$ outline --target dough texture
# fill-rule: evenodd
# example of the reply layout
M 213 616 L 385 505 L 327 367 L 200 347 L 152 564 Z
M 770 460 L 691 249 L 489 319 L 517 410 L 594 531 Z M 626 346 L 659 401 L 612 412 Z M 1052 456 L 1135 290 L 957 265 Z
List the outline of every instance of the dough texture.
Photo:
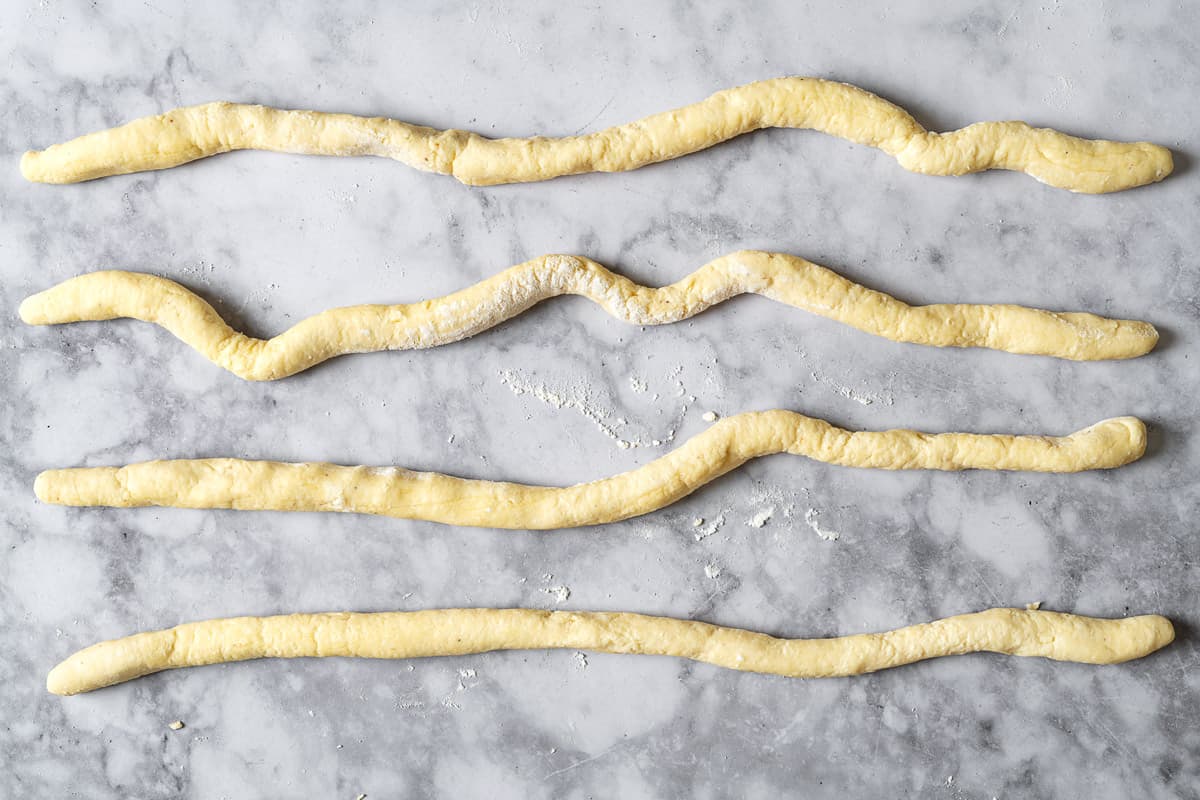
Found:
M 940 304 L 915 307 L 852 282 L 830 270 L 792 255 L 742 250 L 710 262 L 677 283 L 661 288 L 642 287 L 589 259 L 567 255 L 547 255 L 513 267 L 492 278 L 445 297 L 406 305 L 365 305 L 334 309 L 304 320 L 271 340 L 259 340 L 231 329 L 208 303 L 176 282 L 150 274 L 106 270 L 76 277 L 28 298 L 20 305 L 20 317 L 29 324 L 55 324 L 129 317 L 161 325 L 216 364 L 247 380 L 272 380 L 292 375 L 330 358 L 349 353 L 428 348 L 464 339 L 516 316 L 542 300 L 565 294 L 585 295 L 615 317 L 637 325 L 659 325 L 686 319 L 737 294 L 755 293 L 894 341 L 941 346 L 978 347 L 1080 360 L 1116 359 L 1142 356 L 1156 345 L 1158 333 L 1150 323 L 1108 319 L 1085 313 L 1060 313 L 1009 305 Z
M 36 477 L 35 491 L 41 501 L 71 506 L 226 508 L 249 510 L 336 511 L 374 514 L 468 526 L 516 529 L 552 529 L 605 523 L 642 515 L 669 505 L 752 458 L 786 452 L 837 465 L 885 469 L 981 469 L 1066 472 L 1118 467 L 1142 456 L 1147 436 L 1142 421 L 1132 417 L 1112 418 L 1065 437 L 956 433 L 930 434 L 907 430 L 852 432 L 791 411 L 745 412 L 720 420 L 673 451 L 637 469 L 608 478 L 563 488 L 469 479 L 391 467 L 341 466 L 325 463 L 300 464 L 221 458 L 146 462 L 122 467 L 98 467 L 49 470 Z
M 452 175 L 466 184 L 481 185 L 539 181 L 573 173 L 627 171 L 701 150 L 748 132 L 770 127 L 812 129 L 885 151 L 910 171 L 935 175 L 959 175 L 992 169 L 1018 170 L 1052 186 L 1085 193 L 1112 192 L 1159 181 L 1173 170 L 1171 151 L 1155 144 L 1086 140 L 1019 122 L 980 122 L 950 133 L 929 132 L 899 107 L 855 86 L 816 78 L 784 77 L 720 91 L 701 102 L 593 133 L 558 138 L 490 139 L 464 130 L 438 130 L 388 119 L 217 102 L 180 108 L 23 155 L 20 168 L 28 181 L 70 183 L 114 175 L 168 168 L 216 154 L 242 149 L 339 156 L 373 155 L 391 158 L 425 171 Z
M 1175 636 L 1170 620 L 1156 615 L 1103 619 L 1046 611 L 997 608 L 885 632 L 824 639 L 782 639 L 755 632 L 699 622 L 629 613 L 554 611 L 527 609 L 449 609 L 402 612 L 297 614 L 267 617 L 241 617 L 192 623 L 97 644 L 73 654 L 48 673 L 47 689 L 54 694 L 70 695 L 102 688 L 163 670 L 262 658 L 347 657 L 394 659 L 473 654 L 501 650 L 568 649 L 681 657 L 738 670 L 802 678 L 852 676 L 947 655 L 987 652 L 1096 664 L 1118 663 L 1148 655 L 1170 643 Z

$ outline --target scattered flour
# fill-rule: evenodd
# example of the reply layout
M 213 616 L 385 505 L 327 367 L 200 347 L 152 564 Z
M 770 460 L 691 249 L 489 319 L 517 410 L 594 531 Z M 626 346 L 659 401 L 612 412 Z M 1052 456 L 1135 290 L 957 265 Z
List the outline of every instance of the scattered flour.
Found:
M 705 412 L 702 416 L 703 420 L 710 423 L 715 422 L 718 418 L 716 412 L 710 410 Z
M 751 505 L 762 508 L 773 507 L 773 515 L 779 514 L 786 519 L 791 519 L 794 514 L 796 505 L 800 500 L 802 495 L 807 496 L 808 488 L 801 487 L 797 489 L 758 485 L 748 498 Z
M 458 691 L 463 691 L 468 688 L 467 681 L 473 681 L 477 678 L 477 674 L 474 668 L 458 669 Z
M 586 654 L 582 652 L 578 651 L 574 654 L 580 669 L 586 669 L 588 666 L 588 659 Z
M 552 386 L 537 382 L 513 370 L 499 370 L 500 379 L 516 396 L 529 395 L 557 409 L 570 409 L 576 411 L 590 421 L 620 448 L 659 447 L 674 441 L 677 428 L 689 410 L 689 403 L 684 404 L 665 435 L 646 438 L 639 436 L 630 437 L 622 430 L 629 422 L 623 417 L 616 416 L 616 412 L 598 403 L 590 386 L 582 381 L 566 386 Z M 639 381 L 637 385 L 645 385 Z
M 725 514 L 721 513 L 709 523 L 707 527 L 697 531 L 694 535 L 694 539 L 698 542 L 716 533 L 725 525 L 726 519 Z M 701 525 L 696 524 L 697 521 L 693 521 L 693 527 L 699 527 L 704 524 L 704 519 L 697 520 Z
M 571 591 L 569 587 L 565 585 L 555 585 L 539 589 L 542 592 L 551 595 L 555 600 L 555 604 L 560 604 L 566 601 L 571 595 Z M 548 584 L 554 580 L 554 575 L 551 573 L 542 574 L 542 582 Z
M 770 506 L 757 512 L 753 517 L 746 521 L 746 525 L 755 528 L 762 528 L 772 517 L 776 510 L 774 506 Z
M 805 522 L 821 539 L 828 541 L 835 541 L 839 539 L 840 533 L 836 531 L 823 528 L 819 525 L 817 519 L 820 513 L 817 509 L 812 508 L 808 508 L 805 514 Z
M 889 394 L 881 394 L 863 391 L 857 391 L 832 379 L 813 371 L 809 373 L 813 380 L 829 387 L 841 396 L 865 406 L 869 406 L 878 403 L 889 406 L 894 404 L 894 398 Z
M 215 265 L 206 261 L 200 260 L 196 262 L 184 264 L 181 270 L 187 275 L 193 279 L 206 284 L 210 283 L 210 277 L 215 271 Z
M 704 568 L 705 575 L 710 579 L 717 579 L 722 572 L 722 568 L 714 563 L 709 563 Z
M 1059 75 L 1055 77 L 1043 97 L 1044 103 L 1058 110 L 1066 109 L 1071 103 L 1074 84 L 1068 77 Z

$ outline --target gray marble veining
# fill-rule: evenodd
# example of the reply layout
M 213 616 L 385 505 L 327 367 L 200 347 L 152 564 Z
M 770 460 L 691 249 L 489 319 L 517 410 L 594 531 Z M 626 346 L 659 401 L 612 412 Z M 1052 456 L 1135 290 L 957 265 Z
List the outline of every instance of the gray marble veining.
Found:
M 1196 487 L 1199 323 L 1198 22 L 1182 3 L 963 3 L 937 14 L 920 4 L 555 3 L 291 4 L 42 2 L 0 8 L 4 114 L 0 124 L 0 436 L 0 794 L 7 797 L 609 797 L 1200 797 Z M 751 80 L 791 73 L 853 81 L 907 107 L 932 129 L 1014 117 L 1084 135 L 1156 140 L 1177 151 L 1178 174 L 1153 187 L 1105 197 L 1074 196 L 1009 172 L 946 180 L 909 174 L 884 154 L 812 132 L 766 131 L 651 169 L 523 186 L 470 188 L 390 162 L 236 153 L 167 171 L 64 187 L 26 185 L 15 167 L 20 152 L 177 105 L 224 99 L 374 114 L 495 135 L 575 132 L 634 119 Z M 739 247 L 792 251 L 910 301 L 1013 302 L 1152 320 L 1165 334 L 1159 351 L 1133 362 L 1093 364 L 892 344 L 754 297 L 740 298 L 681 324 L 641 331 L 576 298 L 556 299 L 476 339 L 430 351 L 345 357 L 281 383 L 244 384 L 151 325 L 127 321 L 48 328 L 22 326 L 15 309 L 25 295 L 89 269 L 157 271 L 202 292 L 237 327 L 265 335 L 332 305 L 421 299 L 454 290 L 545 251 L 587 254 L 644 283 L 665 284 Z M 41 468 L 214 455 L 387 464 L 533 482 L 581 481 L 639 465 L 704 427 L 703 413 L 787 407 L 856 427 L 1065 433 L 1110 415 L 1138 414 L 1153 426 L 1148 458 L 1121 471 L 1076 475 L 884 473 L 835 468 L 784 455 L 756 461 L 662 513 L 607 527 L 532 535 L 352 516 L 45 507 L 34 500 L 31 482 Z M 1092 615 L 1161 612 L 1178 622 L 1179 641 L 1145 661 L 1107 669 L 982 655 L 934 661 L 857 679 L 805 682 L 730 672 L 670 659 L 532 652 L 396 663 L 335 660 L 244 664 L 169 673 L 65 701 L 44 692 L 45 671 L 79 645 L 186 620 L 247 613 L 472 605 L 618 609 L 694 617 L 786 635 L 815 636 L 884 629 L 964 611 L 1031 602 Z M 567 401 L 549 405 L 518 386 L 544 386 Z M 602 427 L 647 447 L 620 448 Z

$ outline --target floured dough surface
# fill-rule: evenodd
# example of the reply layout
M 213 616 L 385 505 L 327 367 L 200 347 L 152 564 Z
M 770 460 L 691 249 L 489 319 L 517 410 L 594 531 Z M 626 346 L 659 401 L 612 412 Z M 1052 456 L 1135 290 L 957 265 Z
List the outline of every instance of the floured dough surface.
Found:
M 1150 323 L 1102 318 L 1088 313 L 1047 311 L 1012 305 L 943 304 L 914 306 L 854 283 L 832 271 L 792 255 L 741 250 L 712 261 L 679 282 L 662 288 L 643 287 L 584 257 L 554 254 L 528 261 L 469 288 L 438 299 L 403 305 L 366 305 L 334 309 L 309 318 L 270 340 L 256 339 L 231 329 L 210 304 L 173 281 L 144 273 L 104 271 L 79 276 L 28 298 L 20 306 L 21 319 L 32 324 L 54 324 L 128 317 L 159 324 L 218 365 L 248 380 L 271 380 L 289 376 L 328 359 L 348 353 L 429 348 L 467 338 L 516 316 L 542 300 L 565 294 L 584 295 L 616 317 L 637 325 L 660 325 L 685 319 L 741 293 L 755 293 L 891 340 L 937 346 L 978 347 L 1080 360 L 1132 358 L 1150 351 L 1157 342 L 1158 333 Z
M 556 611 L 525 609 L 450 609 L 404 612 L 299 614 L 268 617 L 245 617 L 197 622 L 93 645 L 70 656 L 48 673 L 47 690 L 66 696 L 93 690 L 163 670 L 262 658 L 349 657 L 396 659 L 472 654 L 499 650 L 566 649 L 682 657 L 732 669 L 802 678 L 852 676 L 947 655 L 987 652 L 1107 665 L 1142 657 L 1167 645 L 1175 638 L 1171 621 L 1156 615 L 1102 619 L 1045 611 L 998 608 L 885 632 L 824 639 L 778 639 L 765 634 L 693 621 L 629 613 Z
M 1019 170 L 1049 185 L 1083 193 L 1113 192 L 1161 180 L 1174 169 L 1170 151 L 1159 145 L 1082 139 L 1020 122 L 980 122 L 950 133 L 927 132 L 907 111 L 862 89 L 847 84 L 814 78 L 784 77 L 725 90 L 695 104 L 589 134 L 557 138 L 491 139 L 463 130 L 438 130 L 388 119 L 217 102 L 177 109 L 23 155 L 21 171 L 29 181 L 68 183 L 114 175 L 172 167 L 212 155 L 240 149 L 341 156 L 370 155 L 388 157 L 423 170 L 452 175 L 466 184 L 483 185 L 537 181 L 578 173 L 624 171 L 689 154 L 746 133 L 769 127 L 812 129 L 885 151 L 910 171 L 934 175 L 960 175 L 991 169 Z
M 98 467 L 48 470 L 37 477 L 34 490 L 43 502 L 77 506 L 223 508 L 262 510 L 355 512 L 434 521 L 457 525 L 515 529 L 550 529 L 599 524 L 635 517 L 665 507 L 751 459 L 784 451 L 832 464 L 881 469 L 990 469 L 1065 473 L 1117 467 L 1142 457 L 1146 442 L 1145 425 L 1135 417 L 1112 418 L 1065 437 L 956 433 L 929 434 L 910 430 L 851 431 L 787 410 L 743 413 L 720 420 L 673 451 L 637 469 L 608 478 L 564 488 L 468 479 L 390 467 L 341 466 L 324 463 L 286 463 L 225 458 L 145 462 L 122 467 Z

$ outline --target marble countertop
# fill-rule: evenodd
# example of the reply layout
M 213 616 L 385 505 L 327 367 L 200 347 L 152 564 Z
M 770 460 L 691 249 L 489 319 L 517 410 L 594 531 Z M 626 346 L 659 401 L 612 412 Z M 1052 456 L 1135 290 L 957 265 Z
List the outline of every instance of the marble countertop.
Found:
M 1200 23 L 1174 3 L 965 3 L 941 16 L 908 4 L 676 4 L 445 3 L 403 13 L 389 4 L 296 2 L 244 13 L 236 2 L 107 4 L 42 1 L 0 9 L 5 117 L 0 122 L 0 437 L 0 795 L 18 797 L 671 797 L 1197 797 L 1200 786 L 1197 505 L 1200 310 L 1199 139 Z M 536 185 L 472 188 L 389 161 L 236 153 L 173 170 L 64 187 L 25 184 L 16 167 L 20 152 L 179 105 L 222 99 L 387 116 L 492 135 L 567 134 L 627 121 L 745 82 L 792 73 L 854 82 L 906 107 L 934 130 L 1013 117 L 1087 136 L 1157 140 L 1177 153 L 1177 174 L 1153 187 L 1107 196 L 1075 196 L 1011 172 L 942 179 L 909 174 L 883 153 L 812 132 L 768 131 L 636 173 L 574 177 Z M 474 339 L 431 351 L 347 356 L 283 382 L 238 381 L 154 326 L 128 321 L 34 329 L 15 316 L 23 297 L 83 271 L 122 267 L 170 276 L 204 295 L 239 329 L 267 336 L 329 306 L 429 299 L 546 252 L 586 254 L 643 283 L 664 284 L 741 247 L 793 252 L 912 302 L 1009 302 L 1151 320 L 1164 334 L 1157 352 L 1132 362 L 1089 363 L 894 344 L 756 297 L 741 297 L 682 324 L 639 330 L 579 298 L 559 298 Z M 703 413 L 790 408 L 849 427 L 1066 433 L 1112 415 L 1137 414 L 1152 426 L 1148 457 L 1122 470 L 1077 475 L 888 473 L 832 467 L 786 455 L 757 460 L 661 513 L 605 527 L 544 533 L 502 532 L 348 515 L 56 508 L 35 501 L 32 479 L 43 468 L 213 455 L 384 464 L 537 483 L 579 482 L 641 465 L 706 426 Z M 74 699 L 46 694 L 45 672 L 70 651 L 98 640 L 212 616 L 486 605 L 625 610 L 694 618 L 796 637 L 881 630 L 986 607 L 1031 603 L 1098 616 L 1161 612 L 1178 623 L 1179 640 L 1147 660 L 1106 668 L 986 655 L 942 659 L 855 679 L 806 681 L 737 673 L 669 658 L 518 652 L 407 662 L 324 660 L 249 663 L 162 674 Z

